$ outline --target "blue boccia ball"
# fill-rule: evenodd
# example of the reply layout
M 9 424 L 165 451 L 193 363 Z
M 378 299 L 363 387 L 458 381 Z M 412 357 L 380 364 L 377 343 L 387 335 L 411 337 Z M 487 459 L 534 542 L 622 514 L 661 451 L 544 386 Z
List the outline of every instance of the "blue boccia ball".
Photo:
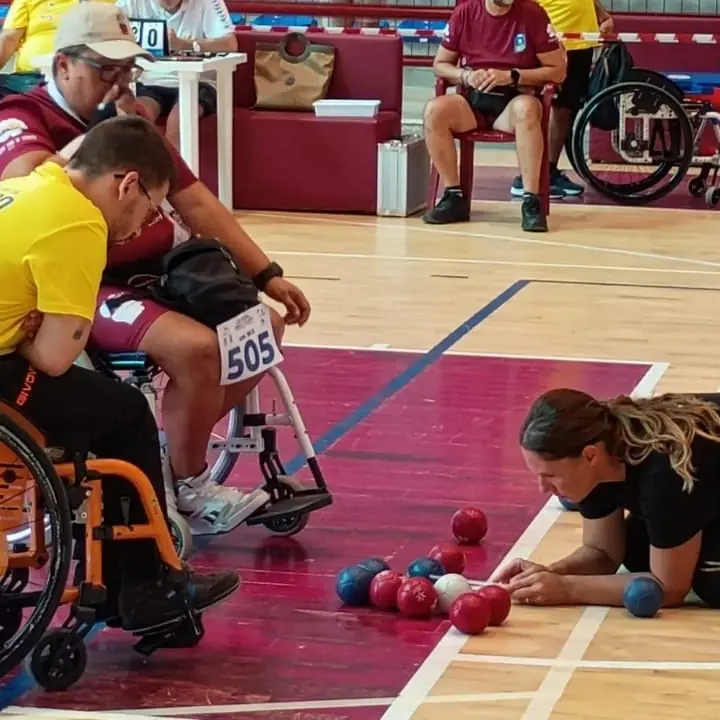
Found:
M 369 601 L 369 591 L 374 575 L 371 571 L 365 568 L 356 565 L 344 568 L 338 573 L 336 580 L 336 591 L 338 596 L 344 604 L 354 606 L 361 606 L 366 605 Z
M 631 579 L 626 586 L 624 593 L 623 600 L 625 608 L 634 616 L 644 618 L 650 618 L 657 614 L 663 604 L 664 598 L 664 592 L 661 584 L 652 578 L 646 577 L 639 577 Z
M 410 577 L 425 577 L 434 581 L 438 577 L 446 574 L 445 570 L 439 562 L 431 558 L 423 557 L 415 560 L 408 565 L 407 575 Z
M 577 504 L 564 497 L 558 496 L 558 499 L 563 508 L 568 511 L 578 511 L 579 509 Z
M 389 564 L 384 560 L 380 558 L 367 558 L 358 563 L 357 566 L 366 569 L 372 573 L 373 577 L 382 572 L 390 569 Z

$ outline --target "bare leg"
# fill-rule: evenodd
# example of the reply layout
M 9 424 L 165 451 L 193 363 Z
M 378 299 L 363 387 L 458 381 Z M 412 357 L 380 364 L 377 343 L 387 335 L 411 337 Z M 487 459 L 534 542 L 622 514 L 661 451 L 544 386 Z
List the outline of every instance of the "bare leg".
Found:
M 524 94 L 514 98 L 497 119 L 494 126 L 497 130 L 515 133 L 516 149 L 525 193 L 537 194 L 539 190 L 539 182 L 544 143 L 541 124 L 542 106 L 538 98 L 532 95 Z
M 572 111 L 568 108 L 553 106 L 550 119 L 549 136 L 549 159 L 552 166 L 557 166 L 561 154 L 562 154 L 568 134 L 572 115 Z
M 454 94 L 437 97 L 430 101 L 425 109 L 425 139 L 429 155 L 445 187 L 453 187 L 459 185 L 459 171 L 457 153 L 453 137 L 453 133 L 467 132 L 476 128 L 477 122 L 475 115 L 464 97 Z

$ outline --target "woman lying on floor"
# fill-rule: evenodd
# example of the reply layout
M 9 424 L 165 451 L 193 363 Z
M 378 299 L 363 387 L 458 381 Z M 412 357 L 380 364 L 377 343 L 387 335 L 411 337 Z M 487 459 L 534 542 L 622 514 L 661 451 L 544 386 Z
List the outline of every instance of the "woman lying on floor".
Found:
M 506 583 L 516 601 L 533 605 L 594 605 L 623 606 L 623 590 L 633 575 L 615 574 L 622 564 L 631 574 L 654 576 L 663 585 L 666 607 L 681 605 L 691 588 L 707 604 L 720 608 L 720 395 L 689 396 L 669 394 L 647 399 L 634 399 L 624 396 L 601 402 L 581 391 L 558 388 L 539 397 L 532 406 L 521 428 L 520 443 L 528 469 L 538 478 L 540 488 L 575 502 L 583 518 L 583 545 L 568 556 L 545 567 L 524 559 L 515 559 L 497 572 L 492 581 Z

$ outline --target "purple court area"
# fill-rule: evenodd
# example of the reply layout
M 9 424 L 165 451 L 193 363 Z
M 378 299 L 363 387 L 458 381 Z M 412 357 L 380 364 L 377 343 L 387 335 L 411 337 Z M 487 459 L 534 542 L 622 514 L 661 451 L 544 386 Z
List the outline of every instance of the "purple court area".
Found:
M 232 705 L 396 697 L 448 628 L 445 620 L 415 621 L 380 612 L 342 608 L 333 591 L 336 570 L 367 556 L 383 556 L 398 570 L 438 542 L 450 540 L 449 521 L 456 508 L 471 503 L 485 508 L 491 527 L 485 543 L 468 551 L 468 576 L 483 580 L 506 554 L 545 501 L 524 468 L 517 447 L 518 426 L 533 396 L 553 386 L 574 386 L 602 396 L 631 391 L 649 367 L 643 365 L 445 355 L 348 432 L 320 458 L 336 502 L 313 515 L 307 528 L 294 539 L 272 539 L 263 528 L 243 528 L 216 540 L 192 557 L 196 567 L 238 567 L 245 584 L 230 601 L 205 615 L 206 639 L 194 650 L 160 651 L 147 660 L 133 652 L 131 637 L 106 629 L 91 640 L 89 669 L 79 684 L 66 693 L 50 694 L 34 689 L 13 700 L 14 705 L 97 710 L 215 706 L 217 720 L 263 717 L 275 720 L 377 720 L 385 710 L 384 705 L 350 708 L 268 707 L 252 714 Z M 415 361 L 419 356 L 388 352 L 290 348 L 284 368 L 313 437 L 317 439 Z M 232 482 L 250 486 L 259 479 L 258 470 L 244 461 Z M 280 448 L 288 459 L 296 454 L 292 435 L 284 430 Z M 190 708 L 182 710 L 182 717 L 196 717 Z

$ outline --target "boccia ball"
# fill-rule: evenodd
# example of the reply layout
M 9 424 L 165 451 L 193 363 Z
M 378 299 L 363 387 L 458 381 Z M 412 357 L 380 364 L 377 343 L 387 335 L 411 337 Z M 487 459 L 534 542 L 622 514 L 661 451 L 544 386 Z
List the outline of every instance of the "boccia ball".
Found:
M 512 603 L 510 593 L 502 587 L 497 585 L 487 585 L 479 590 L 478 594 L 485 598 L 490 602 L 491 608 L 491 616 L 489 624 L 492 626 L 499 626 L 506 620 L 510 612 Z
M 346 605 L 357 606 L 367 605 L 369 598 L 369 593 L 373 575 L 369 570 L 358 566 L 351 566 L 343 569 L 339 572 L 336 581 L 336 591 L 338 596 Z
M 487 598 L 477 593 L 472 592 L 461 595 L 455 599 L 450 608 L 450 620 L 453 626 L 462 632 L 469 635 L 476 635 L 481 633 L 487 628 L 491 618 L 491 604 Z
M 390 569 L 390 567 L 385 560 L 378 558 L 369 558 L 361 561 L 357 565 L 370 571 L 374 576 L 382 572 Z
M 445 613 L 449 613 L 451 606 L 455 599 L 461 595 L 472 591 L 470 584 L 462 575 L 451 573 L 442 576 L 436 581 L 434 585 L 438 598 L 438 603 L 441 610 Z
M 488 528 L 487 519 L 483 511 L 477 508 L 471 507 L 467 507 L 459 510 L 453 515 L 451 524 L 453 535 L 460 543 L 473 544 L 479 543 L 483 539 L 487 533 Z
M 406 574 L 410 577 L 436 578 L 446 574 L 445 568 L 436 560 L 428 557 L 419 558 L 410 563 Z
M 371 604 L 380 610 L 393 611 L 398 609 L 397 602 L 398 591 L 403 581 L 403 576 L 399 573 L 389 570 L 384 570 L 377 574 L 371 582 L 369 595 Z
M 558 496 L 558 500 L 563 508 L 567 511 L 572 511 L 574 512 L 580 510 L 577 504 L 562 496 Z
M 431 581 L 424 577 L 411 577 L 403 580 L 397 593 L 397 604 L 398 608 L 404 615 L 414 618 L 425 618 L 429 616 L 437 605 L 438 600 L 436 592 Z
M 642 618 L 650 618 L 657 614 L 664 602 L 664 592 L 661 584 L 652 578 L 646 577 L 638 577 L 629 581 L 625 589 L 623 597 L 624 606 L 632 615 Z
M 445 570 L 446 573 L 462 574 L 465 569 L 465 555 L 460 549 L 453 545 L 437 545 L 430 550 L 429 557 L 439 562 Z

